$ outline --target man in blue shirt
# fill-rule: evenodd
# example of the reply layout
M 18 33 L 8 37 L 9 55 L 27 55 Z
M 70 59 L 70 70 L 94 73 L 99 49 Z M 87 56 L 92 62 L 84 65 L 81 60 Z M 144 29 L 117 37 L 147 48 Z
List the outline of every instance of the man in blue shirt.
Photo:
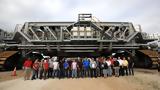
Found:
M 87 77 L 90 76 L 89 68 L 90 64 L 90 63 L 88 59 L 89 58 L 84 58 L 82 63 L 83 65 L 83 76 Z
M 66 58 L 65 59 L 65 60 L 63 64 L 64 76 L 64 77 L 68 77 L 69 79 L 69 64 Z

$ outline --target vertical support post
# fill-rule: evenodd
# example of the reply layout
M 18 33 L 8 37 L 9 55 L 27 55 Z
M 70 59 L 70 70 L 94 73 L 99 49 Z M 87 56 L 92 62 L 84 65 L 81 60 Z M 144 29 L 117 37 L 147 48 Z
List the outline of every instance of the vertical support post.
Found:
M 135 54 L 135 49 L 132 49 L 132 55 L 134 58 Z M 134 38 L 131 42 L 133 46 L 135 42 L 135 39 Z
M 102 51 L 103 47 L 103 42 L 100 42 L 99 51 Z
M 59 53 L 60 49 L 60 45 L 61 44 L 57 43 L 57 50 Z
M 22 45 L 26 45 L 26 40 L 23 38 L 21 38 Z M 25 49 L 23 50 L 22 51 L 22 56 L 25 57 L 26 53 Z
M 63 34 L 64 36 L 63 31 L 63 27 L 60 27 L 60 41 L 64 40 L 63 39 Z
M 51 51 L 50 45 L 48 43 L 47 45 L 47 50 L 50 51 Z
M 109 51 L 113 50 L 112 49 L 112 42 L 110 42 L 109 45 Z

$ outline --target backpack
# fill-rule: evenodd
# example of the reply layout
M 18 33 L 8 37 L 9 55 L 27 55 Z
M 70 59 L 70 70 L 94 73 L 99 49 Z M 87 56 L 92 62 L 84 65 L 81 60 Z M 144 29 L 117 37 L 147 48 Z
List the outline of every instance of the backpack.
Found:
M 119 66 L 119 62 L 118 61 L 114 61 L 114 66 Z
M 104 65 L 104 69 L 108 69 L 108 65 L 105 61 Z

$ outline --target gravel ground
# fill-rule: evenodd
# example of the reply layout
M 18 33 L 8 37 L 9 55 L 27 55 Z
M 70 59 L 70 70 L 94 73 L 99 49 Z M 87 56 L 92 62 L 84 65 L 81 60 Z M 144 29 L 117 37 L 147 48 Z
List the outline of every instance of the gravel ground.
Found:
M 24 81 L 22 77 L 20 79 L 18 75 L 17 78 L 18 79 L 8 80 L 0 82 L 0 90 L 38 90 L 75 90 L 91 90 L 89 89 L 96 90 L 160 90 L 160 73 L 157 72 L 153 70 L 149 70 L 137 69 L 135 75 L 136 76 L 126 76 L 117 78 L 117 77 L 99 78 L 88 78 L 70 79 L 56 79 L 38 80 L 40 79 L 34 80 L 30 80 Z M 22 73 L 22 71 L 19 72 Z

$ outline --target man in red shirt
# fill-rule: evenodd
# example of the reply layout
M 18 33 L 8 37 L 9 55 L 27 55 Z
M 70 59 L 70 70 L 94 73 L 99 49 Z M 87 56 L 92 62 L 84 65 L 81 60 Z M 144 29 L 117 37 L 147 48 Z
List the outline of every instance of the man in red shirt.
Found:
M 109 57 L 109 61 L 111 62 L 111 66 L 110 64 L 111 68 L 109 69 L 110 75 L 111 77 L 113 73 L 114 75 L 114 70 L 113 66 L 114 62 L 113 58 L 110 56 Z
M 29 58 L 25 60 L 24 65 L 24 71 L 25 69 L 24 73 L 25 75 L 24 76 L 24 80 L 29 80 L 31 73 L 32 62 L 33 61 Z

